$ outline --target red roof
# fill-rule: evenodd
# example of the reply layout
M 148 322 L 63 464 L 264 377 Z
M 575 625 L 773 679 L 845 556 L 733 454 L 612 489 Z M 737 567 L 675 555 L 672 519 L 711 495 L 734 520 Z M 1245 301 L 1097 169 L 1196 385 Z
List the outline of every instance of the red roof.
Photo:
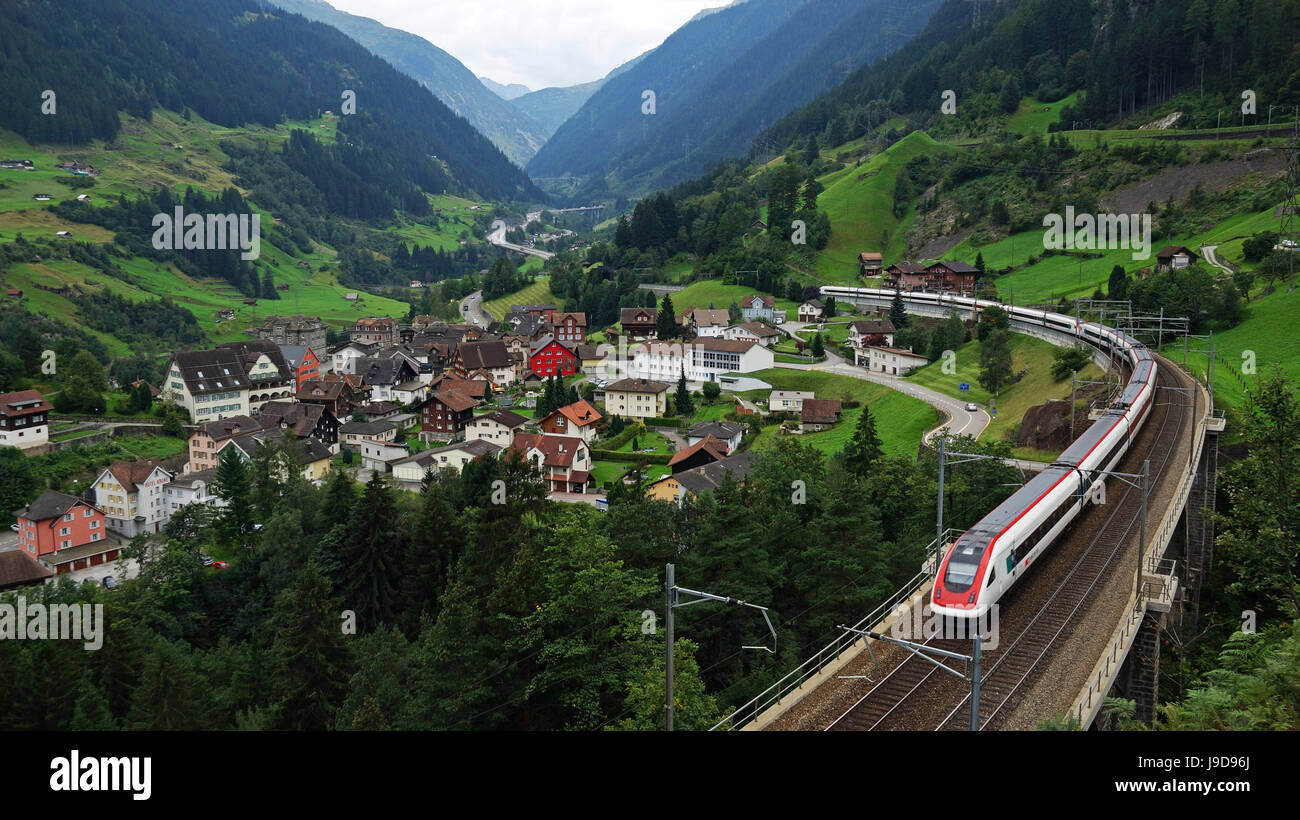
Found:
M 33 413 L 53 410 L 52 405 L 46 401 L 40 392 L 35 390 L 27 390 L 9 393 L 0 394 L 0 417 L 10 417 L 23 416 Z
M 584 400 L 579 401 L 561 408 L 554 412 L 560 413 L 577 427 L 583 427 L 597 422 L 603 417 L 594 407 Z
M 529 433 L 517 433 L 509 449 L 526 454 L 529 449 L 540 449 L 544 456 L 544 466 L 550 468 L 569 468 L 572 464 L 575 453 L 585 445 L 581 438 Z

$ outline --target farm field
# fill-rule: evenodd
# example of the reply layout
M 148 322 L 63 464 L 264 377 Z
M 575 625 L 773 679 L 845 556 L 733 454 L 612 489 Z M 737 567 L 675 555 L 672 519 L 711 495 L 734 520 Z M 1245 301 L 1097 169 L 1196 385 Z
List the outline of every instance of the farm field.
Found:
M 502 320 L 512 306 L 526 304 L 554 304 L 558 307 L 562 307 L 554 294 L 550 291 L 548 278 L 540 277 L 535 282 L 516 292 L 500 298 L 483 303 L 483 309 L 496 320 Z
M 739 285 L 732 285 L 712 280 L 704 280 L 690 284 L 680 291 L 670 294 L 674 310 L 679 315 L 691 308 L 708 308 L 711 303 L 715 309 L 726 310 L 733 301 L 737 302 L 747 296 L 755 294 L 754 289 Z M 786 309 L 788 319 L 794 320 L 799 304 L 787 299 L 775 298 L 775 306 L 779 309 Z

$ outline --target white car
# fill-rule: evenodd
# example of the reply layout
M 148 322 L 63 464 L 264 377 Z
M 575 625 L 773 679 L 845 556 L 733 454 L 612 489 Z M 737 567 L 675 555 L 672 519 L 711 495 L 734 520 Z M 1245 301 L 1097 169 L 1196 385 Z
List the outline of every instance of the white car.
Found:
M 971 412 L 979 411 L 978 405 L 969 401 L 965 406 L 966 411 Z

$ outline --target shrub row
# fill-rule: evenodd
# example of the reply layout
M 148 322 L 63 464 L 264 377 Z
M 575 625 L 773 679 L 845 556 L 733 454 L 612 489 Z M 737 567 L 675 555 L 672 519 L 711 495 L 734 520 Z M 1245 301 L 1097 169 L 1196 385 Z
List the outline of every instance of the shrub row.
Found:
M 599 449 L 592 449 L 592 456 L 594 460 L 622 462 L 630 462 L 634 463 L 643 461 L 648 464 L 668 465 L 672 454 L 648 454 Z

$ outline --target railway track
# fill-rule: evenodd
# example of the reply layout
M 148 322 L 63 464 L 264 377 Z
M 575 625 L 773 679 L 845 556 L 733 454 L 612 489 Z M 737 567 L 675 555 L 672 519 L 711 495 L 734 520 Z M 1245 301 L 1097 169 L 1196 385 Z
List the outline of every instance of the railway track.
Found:
M 1122 482 L 1123 491 L 1117 502 L 1085 511 L 1059 545 L 1051 567 L 1040 566 L 1039 578 L 1003 608 L 1001 647 L 984 655 L 986 665 L 981 676 L 980 729 L 993 728 L 1021 692 L 1035 679 L 1035 672 L 1078 622 L 1078 617 L 1116 563 L 1139 520 L 1141 497 L 1138 489 Z M 968 729 L 970 724 L 970 689 L 927 659 L 908 655 L 826 729 L 838 731 L 864 731 L 895 728 Z M 1187 421 L 1189 406 L 1183 393 L 1166 388 L 1183 386 L 1170 367 L 1160 367 L 1158 381 L 1162 389 L 1138 441 L 1144 445 L 1132 447 L 1117 469 L 1137 473 L 1144 458 L 1152 457 L 1152 477 L 1165 473 Z M 970 640 L 932 638 L 921 642 L 927 646 L 965 654 L 970 651 Z M 927 725 L 916 725 L 915 718 L 933 708 L 936 691 L 947 701 Z M 1055 584 L 1049 581 L 1065 562 L 1069 567 Z

